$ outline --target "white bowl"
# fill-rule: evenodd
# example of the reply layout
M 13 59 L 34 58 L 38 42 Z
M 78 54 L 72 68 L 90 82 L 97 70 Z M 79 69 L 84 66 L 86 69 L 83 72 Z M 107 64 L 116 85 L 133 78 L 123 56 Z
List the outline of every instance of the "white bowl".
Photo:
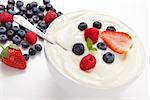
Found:
M 105 89 L 93 87 L 88 86 L 83 84 L 76 80 L 75 80 L 59 70 L 56 66 L 58 65 L 53 62 L 52 63 L 52 58 L 49 52 L 50 47 L 49 49 L 48 44 L 49 44 L 46 40 L 45 43 L 45 52 L 48 62 L 49 66 L 48 67 L 51 73 L 53 78 L 56 82 L 59 85 L 63 88 L 71 92 L 76 91 L 86 93 L 84 92 L 88 93 L 86 92 L 90 93 L 93 92 L 107 92 L 109 93 L 113 91 L 113 92 L 117 92 L 125 88 L 136 79 L 137 79 L 143 70 L 144 68 L 144 64 L 145 64 L 144 62 L 142 66 L 141 64 L 141 69 L 138 70 L 138 72 L 135 77 L 134 77 L 129 81 L 127 83 L 123 84 L 120 86 L 112 87 L 114 88 Z M 83 12 L 85 13 L 86 11 L 76 11 L 78 12 L 74 12 L 63 15 L 59 17 L 51 23 L 47 30 L 46 35 L 47 33 L 50 38 L 51 29 L 52 30 L 55 25 L 59 24 L 60 21 L 64 21 L 63 18 L 64 16 L 68 16 L 73 14 L 75 16 L 82 13 Z M 119 20 L 111 16 L 103 14 L 100 14 L 100 15 L 109 17 L 114 19 L 118 22 L 126 27 L 134 33 L 128 26 Z M 92 11 L 88 11 L 86 12 L 90 12 Z M 144 50 L 143 51 L 144 53 Z

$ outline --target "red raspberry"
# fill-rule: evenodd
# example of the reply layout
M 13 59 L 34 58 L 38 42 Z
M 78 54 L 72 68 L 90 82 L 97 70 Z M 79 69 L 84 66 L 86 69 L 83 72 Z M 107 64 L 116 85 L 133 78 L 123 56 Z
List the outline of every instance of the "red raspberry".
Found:
M 4 24 L 4 23 L 9 22 L 13 22 L 13 16 L 7 12 L 2 12 L 4 13 L 0 13 L 0 22 Z
M 93 55 L 89 54 L 85 56 L 84 56 L 81 61 L 80 64 L 80 66 L 81 70 L 86 71 L 87 71 L 94 68 L 96 64 L 96 59 Z
M 25 35 L 26 41 L 30 44 L 32 45 L 36 43 L 37 41 L 37 35 L 33 32 L 27 32 Z
M 57 14 L 56 13 L 52 11 L 48 11 L 45 16 L 44 19 L 44 20 L 46 24 L 50 24 L 53 20 L 57 18 Z
M 98 41 L 99 34 L 99 30 L 96 28 L 88 28 L 86 29 L 85 30 L 84 35 L 86 42 L 88 37 L 89 38 L 93 41 L 93 45 L 94 44 Z

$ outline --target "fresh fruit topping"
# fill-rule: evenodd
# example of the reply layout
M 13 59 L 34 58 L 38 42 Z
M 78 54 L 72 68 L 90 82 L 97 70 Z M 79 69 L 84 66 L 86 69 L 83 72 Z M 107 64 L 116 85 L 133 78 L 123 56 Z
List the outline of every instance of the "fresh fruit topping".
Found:
M 12 28 L 12 22 L 6 22 L 5 25 L 6 29 L 8 29 L 8 30 Z
M 104 62 L 108 63 L 109 64 L 113 63 L 115 58 L 115 55 L 109 52 L 108 52 L 104 54 L 103 57 Z
M 6 35 L 7 34 L 1 34 L 0 37 L 0 43 L 6 43 L 6 42 L 8 39 Z
M 0 57 L 3 63 L 11 67 L 19 69 L 23 69 L 22 70 L 26 68 L 26 62 L 24 56 L 23 56 L 21 51 L 16 45 L 12 44 L 8 46 L 9 47 L 3 48 L 2 46 L 3 50 L 0 55 Z
M 46 7 L 46 11 L 47 11 L 51 10 L 52 12 L 53 7 L 50 3 L 45 5 Z
M 93 43 L 91 39 L 89 38 L 87 38 L 87 42 L 86 40 L 87 44 L 87 46 L 89 51 L 97 51 L 97 49 L 93 47 Z
M 2 12 L 4 13 L 0 13 L 0 22 L 4 24 L 7 22 L 13 22 L 13 16 L 7 12 Z
M 77 55 L 82 55 L 84 53 L 85 49 L 83 44 L 81 43 L 76 43 L 73 45 L 72 52 Z
M 16 5 L 18 9 L 25 4 L 23 2 L 19 0 L 19 1 L 16 2 Z
M 5 6 L 4 5 L 0 5 L 0 10 L 5 11 Z
M 45 16 L 44 19 L 44 20 L 46 24 L 50 24 L 53 20 L 57 18 L 57 17 L 56 13 L 52 11 L 48 11 Z
M 41 21 L 42 19 L 43 21 L 44 16 L 44 13 L 39 12 L 37 15 Z
M 9 8 L 8 13 L 12 15 L 16 15 L 16 11 L 14 9 L 10 9 Z
M 38 23 L 39 21 L 39 17 L 36 15 L 35 14 L 32 18 L 34 22 L 34 23 Z
M 36 51 L 40 52 L 42 50 L 42 46 L 39 44 L 37 44 L 33 47 L 37 50 Z
M 60 16 L 64 14 L 61 12 L 57 12 L 57 14 L 56 12 L 58 18 Z
M 46 7 L 44 6 L 39 6 L 39 10 L 43 12 L 45 11 Z
M 132 46 L 132 40 L 131 36 L 126 33 L 122 32 L 117 32 L 109 31 L 105 31 L 101 33 L 101 37 L 102 39 L 110 49 L 117 53 L 122 54 L 126 53 L 128 50 L 129 52 L 129 50 Z
M 27 33 L 23 30 L 19 30 L 17 34 L 19 36 L 23 39 L 25 37 L 25 33 Z
M 94 44 L 98 41 L 99 35 L 99 30 L 96 28 L 88 28 L 86 29 L 85 30 L 84 35 L 86 42 L 88 37 L 89 38 L 92 40 L 93 44 Z
M 106 50 L 107 48 L 106 44 L 104 42 L 100 42 L 97 44 L 97 48 L 98 48 L 102 50 Z
M 34 56 L 36 53 L 36 49 L 32 47 L 31 47 L 28 52 L 30 54 L 28 55 Z
M 29 2 L 26 6 L 27 11 L 28 10 L 31 10 L 32 8 L 31 4 Z
M 12 40 L 12 39 L 15 34 L 13 30 L 8 30 L 6 34 L 8 38 L 8 39 Z
M 35 16 L 36 15 L 37 15 L 39 11 L 39 10 L 37 7 L 33 7 L 32 10 Z
M 27 18 L 31 18 L 33 15 L 34 14 L 32 10 L 27 10 L 26 15 Z
M 78 29 L 81 31 L 85 30 L 88 26 L 85 22 L 81 22 L 78 26 Z
M 17 33 L 20 29 L 20 27 L 18 26 L 13 26 L 12 28 L 15 33 Z
M 50 0 L 43 0 L 43 4 L 49 4 L 50 2 Z
M 14 5 L 10 4 L 9 3 L 6 7 L 7 11 L 10 9 L 14 9 Z
M 96 59 L 93 55 L 89 54 L 85 56 L 84 56 L 81 61 L 80 64 L 80 66 L 81 70 L 86 71 L 88 71 L 94 68 L 96 64 Z
M 8 0 L 8 4 L 10 4 L 14 5 L 15 4 L 15 0 Z
M 28 43 L 32 45 L 36 43 L 37 41 L 37 35 L 33 32 L 27 32 L 25 35 L 26 41 L 28 41 Z
M 30 46 L 28 42 L 27 41 L 23 41 L 21 44 L 22 48 L 28 48 Z
M 37 7 L 38 5 L 38 3 L 34 1 L 32 2 L 31 3 L 31 7 Z
M 113 26 L 109 26 L 105 29 L 108 31 L 116 31 L 115 27 Z
M 1 26 L 0 29 L 0 34 L 5 34 L 7 30 L 6 29 L 4 26 Z
M 93 28 L 94 26 L 95 28 L 100 29 L 102 26 L 101 22 L 97 21 L 96 20 L 93 24 Z
M 44 21 L 40 21 L 38 24 L 38 26 L 42 29 L 46 29 L 46 25 Z
M 30 57 L 30 55 L 28 54 L 24 54 L 24 57 L 26 61 L 28 61 Z
M 24 13 L 26 12 L 26 8 L 27 7 L 21 6 L 19 10 Z
M 17 45 L 19 45 L 21 42 L 22 41 L 20 36 L 16 35 L 14 35 L 13 39 L 12 37 L 12 42 Z

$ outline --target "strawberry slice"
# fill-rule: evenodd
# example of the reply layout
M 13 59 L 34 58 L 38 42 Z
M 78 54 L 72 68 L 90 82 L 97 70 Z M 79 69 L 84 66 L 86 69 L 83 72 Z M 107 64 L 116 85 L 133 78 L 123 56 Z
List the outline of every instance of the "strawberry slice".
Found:
M 117 53 L 122 54 L 126 53 L 132 46 L 132 42 L 133 44 L 131 36 L 130 37 L 127 33 L 121 32 L 106 31 L 104 31 L 101 33 L 101 37 L 102 39 L 107 45 L 110 49 Z

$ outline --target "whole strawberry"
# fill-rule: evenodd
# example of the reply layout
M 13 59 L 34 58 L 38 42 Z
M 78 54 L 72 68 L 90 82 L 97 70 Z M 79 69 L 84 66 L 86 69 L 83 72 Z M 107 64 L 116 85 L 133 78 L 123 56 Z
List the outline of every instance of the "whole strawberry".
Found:
M 3 12 L 1 13 L 0 14 L 0 22 L 4 24 L 4 23 L 9 22 L 13 22 L 13 16 L 7 12 Z
M 23 55 L 22 54 L 21 50 L 16 46 L 18 45 L 12 44 L 8 46 L 9 47 L 4 48 L 1 46 L 3 49 L 3 50 L 0 55 L 1 61 L 5 64 L 11 67 L 23 70 L 26 68 L 26 61 Z
M 57 18 L 57 14 L 56 13 L 52 11 L 48 11 L 45 16 L 44 19 L 44 20 L 46 24 L 50 24 L 53 20 Z

